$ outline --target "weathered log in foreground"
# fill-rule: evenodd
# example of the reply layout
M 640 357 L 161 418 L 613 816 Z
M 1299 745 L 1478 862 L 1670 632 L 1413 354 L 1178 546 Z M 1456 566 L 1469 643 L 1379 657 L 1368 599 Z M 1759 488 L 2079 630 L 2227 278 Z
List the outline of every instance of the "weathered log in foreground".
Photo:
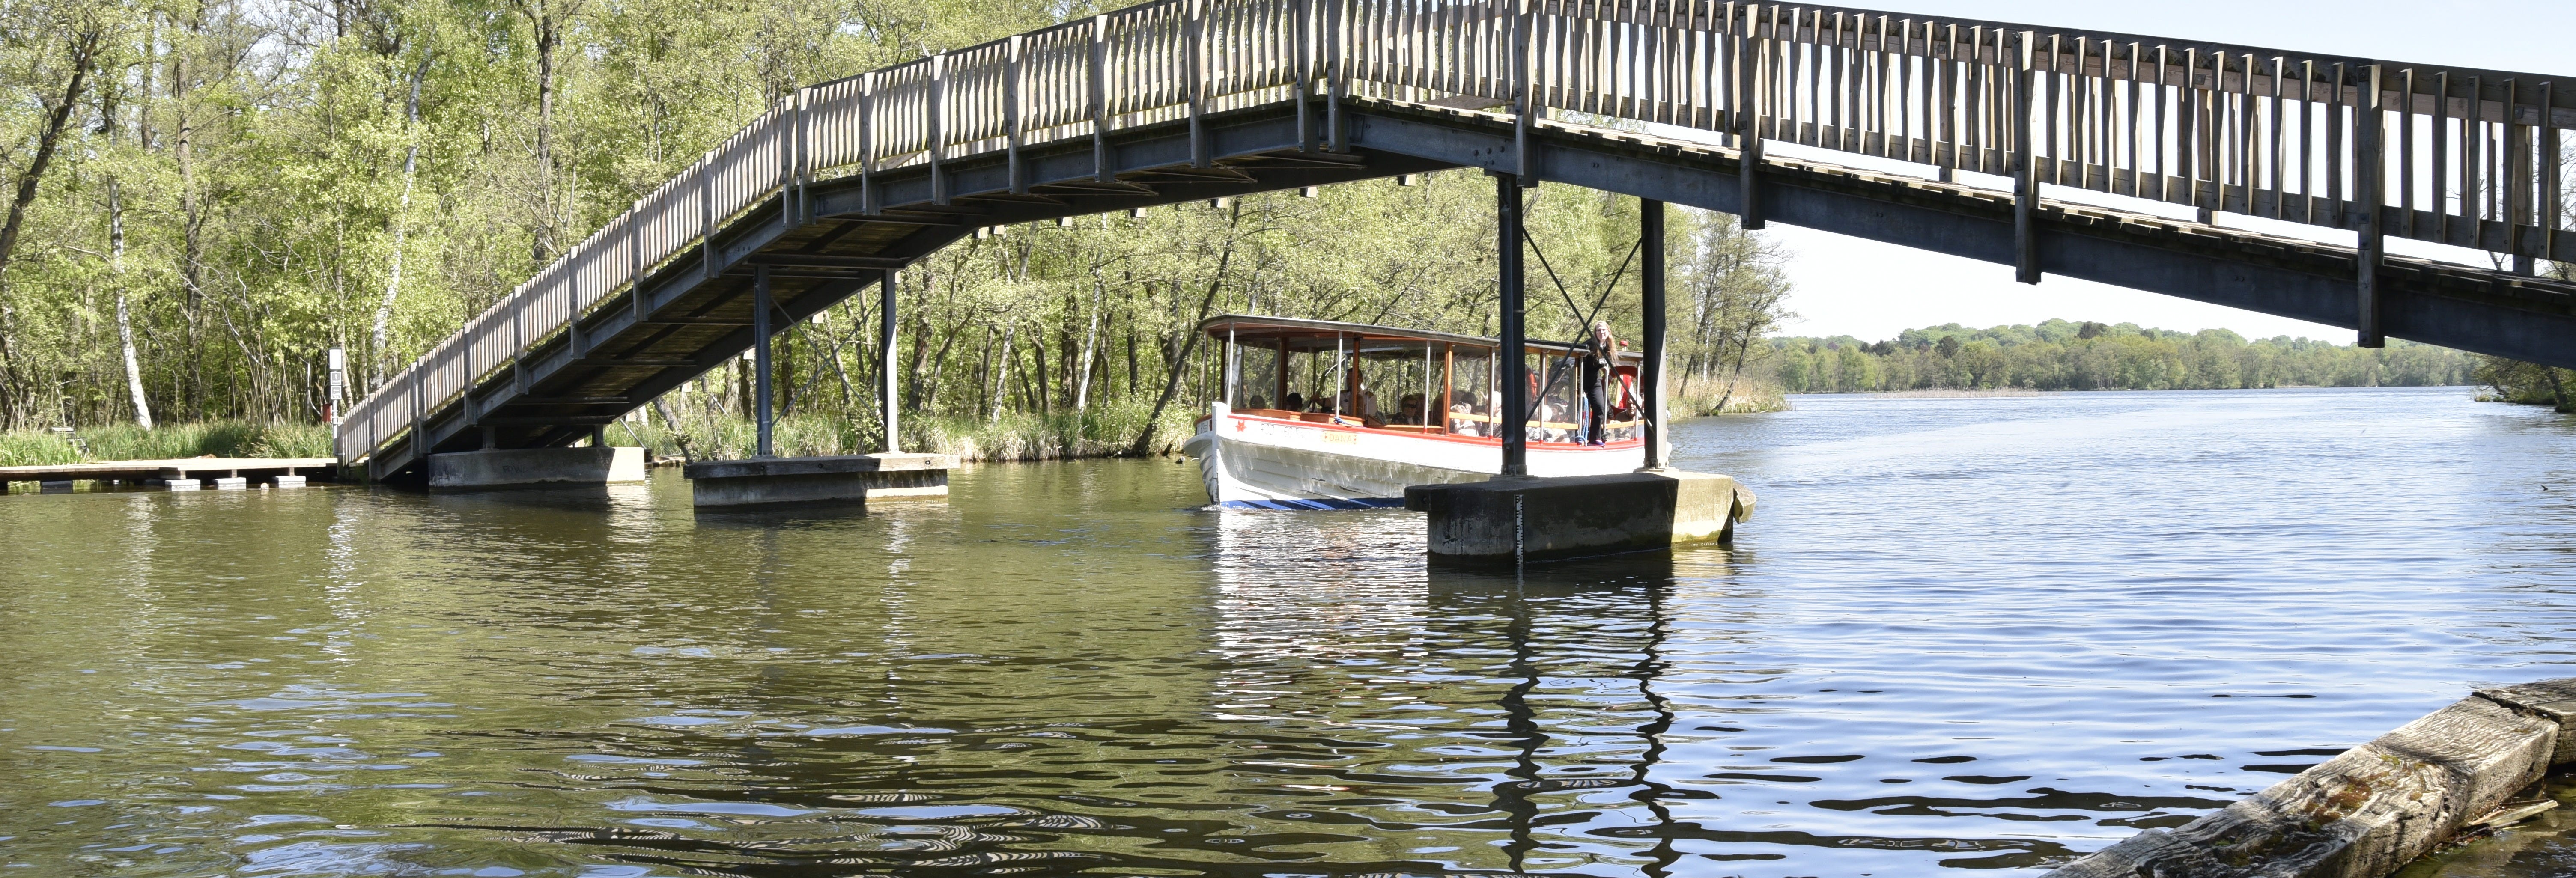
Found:
M 2552 765 L 2576 761 L 2576 678 L 2559 678 L 2495 690 L 2483 690 L 2224 809 L 2169 832 L 2150 830 L 2050 873 L 2051 878 L 2221 878 L 2226 875 L 2271 878 L 2380 878 L 2434 850 L 2541 778 Z

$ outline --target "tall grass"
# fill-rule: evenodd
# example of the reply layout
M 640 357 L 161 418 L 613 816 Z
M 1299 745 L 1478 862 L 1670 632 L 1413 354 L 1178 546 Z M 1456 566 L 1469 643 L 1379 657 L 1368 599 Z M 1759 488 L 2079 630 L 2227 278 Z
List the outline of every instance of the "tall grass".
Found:
M 0 466 L 60 464 L 99 461 L 171 459 L 205 456 L 331 458 L 329 426 L 318 424 L 279 424 L 242 421 L 214 421 L 143 428 L 129 423 L 83 428 L 72 434 L 87 446 L 87 454 L 62 434 L 41 430 L 0 431 Z
M 1078 413 L 1006 413 L 994 420 L 958 415 L 909 414 L 901 420 L 903 447 L 907 451 L 949 454 L 966 461 L 1033 461 L 1115 456 L 1126 453 L 1143 426 L 1151 407 L 1141 403 L 1115 403 Z M 673 432 L 658 412 L 648 409 L 647 422 L 640 426 L 619 422 L 607 431 L 611 444 L 639 444 L 659 454 L 701 459 L 738 459 L 752 456 L 757 436 L 750 419 L 727 414 L 681 413 L 681 430 Z M 836 413 L 786 415 L 776 422 L 773 435 L 774 453 L 781 456 L 821 456 L 866 453 L 876 449 L 882 432 L 874 420 L 855 420 Z M 1147 453 L 1167 453 L 1188 439 L 1199 412 L 1176 407 L 1165 410 Z

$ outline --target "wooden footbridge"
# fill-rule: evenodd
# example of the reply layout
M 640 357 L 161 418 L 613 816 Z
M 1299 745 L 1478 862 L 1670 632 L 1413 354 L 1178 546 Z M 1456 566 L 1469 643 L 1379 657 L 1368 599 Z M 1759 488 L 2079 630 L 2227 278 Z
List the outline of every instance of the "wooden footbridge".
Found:
M 1752 228 L 1776 221 L 2014 266 L 2022 281 L 2065 275 L 2355 329 L 2364 345 L 2391 336 L 2576 368 L 2576 286 L 2532 276 L 2539 260 L 2576 261 L 2576 231 L 2562 226 L 2561 129 L 2576 127 L 2576 82 L 2562 95 L 2550 77 L 2117 34 L 1816 6 L 1697 0 L 1162 0 L 803 89 L 779 103 L 351 409 L 336 433 L 336 454 L 379 478 L 418 471 L 430 452 L 565 445 L 766 338 L 769 331 L 875 284 L 892 333 L 891 273 L 977 228 L 1455 167 L 1482 167 L 1508 182 L 1498 212 L 1517 214 L 1517 187 L 1550 180 L 1737 214 Z M 2358 246 L 2324 244 L 2215 226 L 2216 211 L 2344 230 Z M 2488 250 L 2495 269 L 2388 256 L 2390 236 Z M 2172 207 L 2154 214 L 2059 198 L 2076 189 Z M 1849 164 L 1765 154 L 1765 144 L 1793 144 L 1856 157 Z M 1504 278 L 1507 318 L 1519 310 L 1517 278 Z

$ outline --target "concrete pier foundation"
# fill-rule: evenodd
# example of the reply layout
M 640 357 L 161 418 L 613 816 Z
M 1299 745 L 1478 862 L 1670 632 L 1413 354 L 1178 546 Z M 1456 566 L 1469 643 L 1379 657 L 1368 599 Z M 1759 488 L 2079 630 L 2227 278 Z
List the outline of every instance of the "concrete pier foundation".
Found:
M 1484 482 L 1413 486 L 1406 488 L 1406 508 L 1428 513 L 1428 551 L 1433 561 L 1512 564 L 1517 562 L 1665 548 L 1678 543 L 1726 538 L 1735 522 L 1749 518 L 1755 505 L 1752 493 L 1727 476 L 1664 470 L 1607 475 L 1549 478 L 1498 478 Z
M 945 496 L 948 492 L 947 474 L 955 460 L 948 455 L 892 453 L 822 457 L 774 458 L 696 462 L 684 467 L 684 475 L 691 480 L 694 506 L 703 509 L 810 503 L 860 503 L 891 498 Z
M 528 486 L 570 486 L 643 481 L 647 477 L 641 447 L 581 447 L 571 448 L 496 449 L 431 455 L 429 459 L 429 488 L 457 490 Z

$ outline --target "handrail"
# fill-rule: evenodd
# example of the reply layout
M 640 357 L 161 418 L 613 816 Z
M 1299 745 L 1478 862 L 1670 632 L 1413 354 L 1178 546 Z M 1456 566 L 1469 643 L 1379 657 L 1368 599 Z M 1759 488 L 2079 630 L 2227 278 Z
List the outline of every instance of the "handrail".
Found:
M 709 247 L 717 227 L 795 184 L 1071 140 L 1210 113 L 1330 96 L 1493 106 L 1522 128 L 1557 111 L 1711 132 L 1721 145 L 1741 148 L 1749 137 L 2012 178 L 2026 207 L 2046 184 L 2362 232 L 2364 260 L 2374 259 L 2380 234 L 2465 246 L 2531 259 L 2576 260 L 2576 240 L 2561 202 L 2560 131 L 2576 127 L 2576 88 L 2558 89 L 2551 77 L 2112 33 L 1813 5 L 1711 0 L 1158 0 L 807 87 L 780 101 L 352 407 L 334 438 L 344 462 L 372 453 L 651 269 Z

